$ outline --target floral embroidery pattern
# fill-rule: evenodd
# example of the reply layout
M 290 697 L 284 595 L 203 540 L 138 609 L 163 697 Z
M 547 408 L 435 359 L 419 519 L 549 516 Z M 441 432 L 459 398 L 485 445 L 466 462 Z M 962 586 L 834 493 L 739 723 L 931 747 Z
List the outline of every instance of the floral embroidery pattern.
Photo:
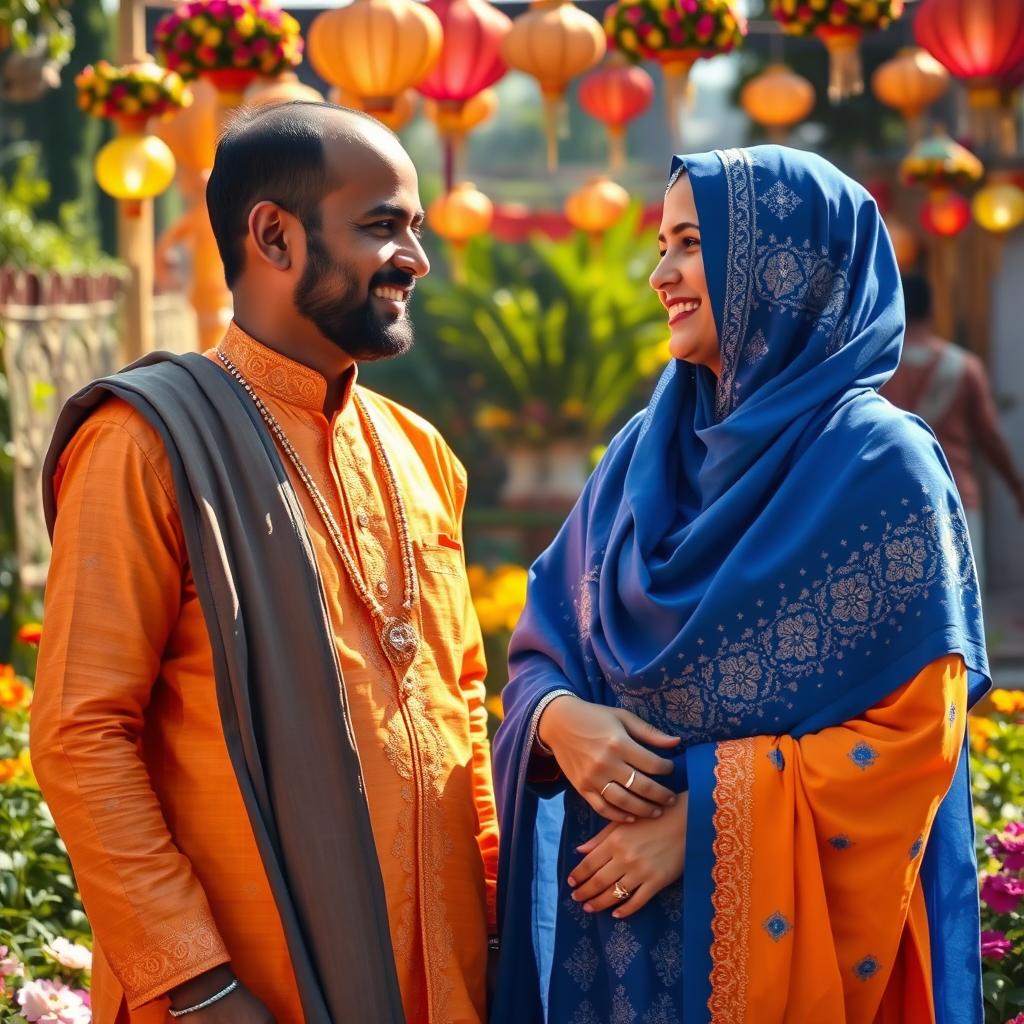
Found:
M 610 1024 L 633 1024 L 637 1019 L 637 1015 L 629 999 L 627 991 L 623 985 L 619 985 L 614 992 L 612 1000 Z
M 902 582 L 913 583 L 923 578 L 925 571 L 924 567 L 927 555 L 923 541 L 919 536 L 894 541 L 884 547 L 889 562 L 886 572 L 886 580 L 890 582 Z
M 682 1018 L 671 998 L 667 993 L 662 993 L 647 1013 L 643 1016 L 643 1024 L 677 1024 Z
M 738 698 L 749 701 L 757 698 L 758 684 L 763 673 L 756 653 L 749 651 L 741 655 L 722 659 L 720 691 L 724 696 Z
M 752 815 L 755 739 L 722 742 L 718 747 L 715 777 L 713 825 L 715 829 L 712 906 L 711 993 L 708 1002 L 711 1024 L 729 1024 L 745 1018 L 747 1003 L 746 995 L 748 971 L 747 925 L 751 903 Z
M 578 633 L 582 641 L 586 641 L 590 639 L 593 616 L 593 590 L 591 585 L 598 583 L 600 572 L 599 568 L 594 567 L 582 576 L 578 584 L 578 600 L 576 604 L 576 612 Z
M 869 616 L 872 596 L 869 578 L 865 573 L 857 573 L 838 581 L 830 586 L 829 591 L 832 601 L 834 616 L 841 621 L 866 622 Z
M 760 197 L 760 201 L 778 220 L 783 220 L 795 211 L 803 200 L 785 184 L 779 181 Z
M 854 972 L 858 979 L 862 981 L 866 981 L 873 977 L 881 968 L 879 961 L 873 956 L 869 955 L 864 958 L 855 965 Z
M 792 930 L 792 926 L 786 917 L 779 912 L 775 912 L 763 922 L 762 926 L 773 941 L 777 943 L 783 938 Z
M 652 948 L 651 952 L 656 972 L 663 985 L 667 988 L 671 987 L 680 977 L 683 967 L 681 938 L 678 930 L 673 930 L 666 933 L 658 943 Z
M 589 936 L 585 934 L 576 945 L 571 956 L 564 961 L 563 966 L 568 972 L 582 991 L 587 992 L 590 988 L 595 978 L 599 960 L 598 952 Z
M 879 756 L 877 751 L 869 744 L 865 742 L 860 742 L 849 752 L 848 757 L 855 765 L 863 770 L 867 770 L 875 765 Z
M 758 329 L 748 341 L 745 349 L 744 360 L 747 365 L 754 365 L 766 356 L 769 350 L 767 341 L 762 330 Z
M 844 271 L 831 265 L 827 247 L 814 249 L 808 240 L 798 246 L 790 237 L 780 241 L 774 234 L 769 234 L 766 241 L 759 238 L 754 261 L 754 284 L 758 297 L 768 302 L 768 306 L 784 310 L 813 322 L 813 331 L 831 336 L 838 326 L 846 301 L 848 278 Z
M 592 1004 L 588 1001 L 584 1001 L 578 1007 L 571 1017 L 570 1024 L 601 1024 L 600 1020 Z
M 778 643 L 777 649 L 781 658 L 801 661 L 814 658 L 818 650 L 817 641 L 819 629 L 815 616 L 808 612 L 782 620 L 777 627 Z
M 626 921 L 617 921 L 613 928 L 611 937 L 605 945 L 605 957 L 608 964 L 618 977 L 622 978 L 632 963 L 641 948 Z

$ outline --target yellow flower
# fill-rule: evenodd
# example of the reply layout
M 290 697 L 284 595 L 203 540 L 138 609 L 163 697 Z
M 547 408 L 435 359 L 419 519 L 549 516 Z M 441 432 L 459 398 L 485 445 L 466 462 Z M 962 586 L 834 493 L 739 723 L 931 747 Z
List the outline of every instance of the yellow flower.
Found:
M 665 38 L 663 33 L 658 29 L 654 29 L 646 37 L 645 42 L 648 46 L 655 49 L 659 48 L 664 44 Z
M 134 97 L 127 97 L 121 101 L 121 109 L 123 113 L 130 115 L 136 114 L 141 111 L 141 105 L 138 99 Z
M 989 747 L 989 741 L 998 731 L 998 725 L 988 718 L 975 715 L 970 715 L 968 719 L 968 729 L 971 746 L 974 750 L 980 752 Z
M 1024 691 L 1013 691 L 998 689 L 991 692 L 991 702 L 996 711 L 1004 715 L 1013 715 L 1024 711 Z
M 498 601 L 488 596 L 479 596 L 474 599 L 474 604 L 482 631 L 486 634 L 492 634 L 500 632 L 504 627 L 506 616 L 503 609 Z
M 97 97 L 105 97 L 109 92 L 110 86 L 108 81 L 103 78 L 97 78 L 94 88 L 95 93 Z
M 210 26 L 204 33 L 202 37 L 203 44 L 213 47 L 219 46 L 223 39 L 223 32 L 218 26 Z
M 664 11 L 669 7 L 670 0 L 650 0 L 650 4 L 655 10 Z
M 860 13 L 862 19 L 866 21 L 877 18 L 879 11 L 877 0 L 864 0 Z
M 507 410 L 496 406 L 484 406 L 477 413 L 475 417 L 476 425 L 485 430 L 500 430 L 514 427 L 516 420 L 515 416 Z
M 239 33 L 244 37 L 248 37 L 252 35 L 256 28 L 256 22 L 254 17 L 251 12 L 246 12 L 238 19 L 235 26 Z
M 207 22 L 205 18 L 200 16 L 193 17 L 187 22 L 188 28 L 197 34 L 201 34 L 207 26 Z
M 618 39 L 620 46 L 624 49 L 631 51 L 636 51 L 638 44 L 638 38 L 634 30 L 630 28 L 625 28 L 620 33 Z
M 494 695 L 488 697 L 485 702 L 486 709 L 496 718 L 500 721 L 504 719 L 504 714 L 502 702 L 500 696 Z
M 10 710 L 21 709 L 28 705 L 30 692 L 28 688 L 14 673 L 13 668 L 9 665 L 0 665 L 0 708 Z
M 825 9 L 830 1 L 828 0 L 809 0 L 809 4 L 812 9 L 820 11 Z

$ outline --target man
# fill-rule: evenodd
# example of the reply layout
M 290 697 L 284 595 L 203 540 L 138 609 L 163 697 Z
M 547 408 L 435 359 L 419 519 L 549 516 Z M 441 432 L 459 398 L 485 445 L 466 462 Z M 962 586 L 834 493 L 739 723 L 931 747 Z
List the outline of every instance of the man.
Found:
M 935 335 L 931 329 L 931 290 L 926 278 L 917 274 L 907 274 L 902 278 L 907 324 L 900 366 L 880 392 L 894 404 L 918 415 L 933 429 L 948 461 L 963 503 L 980 576 L 984 567 L 982 497 L 971 451 L 976 446 L 1009 487 L 1024 516 L 1024 483 L 1016 470 L 1010 449 L 1003 435 L 984 366 L 976 356 Z
M 416 280 L 427 273 L 416 171 L 395 136 L 370 118 L 330 105 L 300 103 L 240 114 L 221 140 L 206 195 L 236 318 L 215 351 L 174 360 L 156 356 L 83 392 L 65 408 L 50 454 L 46 492 L 54 536 L 33 718 L 32 762 L 72 859 L 96 938 L 92 1005 L 97 1024 L 155 1024 L 186 1011 L 193 1024 L 475 1022 L 483 1020 L 497 844 L 484 706 L 482 641 L 470 600 L 461 545 L 465 470 L 424 420 L 356 384 L 358 362 L 400 355 L 413 343 L 407 308 Z

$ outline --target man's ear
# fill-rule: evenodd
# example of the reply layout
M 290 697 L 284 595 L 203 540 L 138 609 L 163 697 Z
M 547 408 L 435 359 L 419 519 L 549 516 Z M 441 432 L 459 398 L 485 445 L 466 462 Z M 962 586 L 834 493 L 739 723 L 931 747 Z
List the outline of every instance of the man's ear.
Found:
M 296 223 L 293 217 L 272 201 L 261 201 L 253 207 L 249 214 L 248 227 L 249 239 L 259 256 L 277 270 L 288 270 L 292 264 L 292 250 Z

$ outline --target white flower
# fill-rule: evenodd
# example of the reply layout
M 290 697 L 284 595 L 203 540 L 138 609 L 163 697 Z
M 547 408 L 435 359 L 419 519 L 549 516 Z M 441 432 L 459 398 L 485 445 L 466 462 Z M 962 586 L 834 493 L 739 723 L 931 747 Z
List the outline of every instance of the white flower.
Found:
M 58 982 L 42 981 L 28 981 L 18 990 L 17 999 L 24 1017 L 32 1024 L 90 1024 L 92 1015 L 89 1007 L 77 993 L 68 987 Z
M 50 944 L 43 947 L 44 953 L 59 964 L 69 970 L 82 971 L 92 971 L 92 952 L 86 947 L 71 942 L 65 938 L 59 937 Z

